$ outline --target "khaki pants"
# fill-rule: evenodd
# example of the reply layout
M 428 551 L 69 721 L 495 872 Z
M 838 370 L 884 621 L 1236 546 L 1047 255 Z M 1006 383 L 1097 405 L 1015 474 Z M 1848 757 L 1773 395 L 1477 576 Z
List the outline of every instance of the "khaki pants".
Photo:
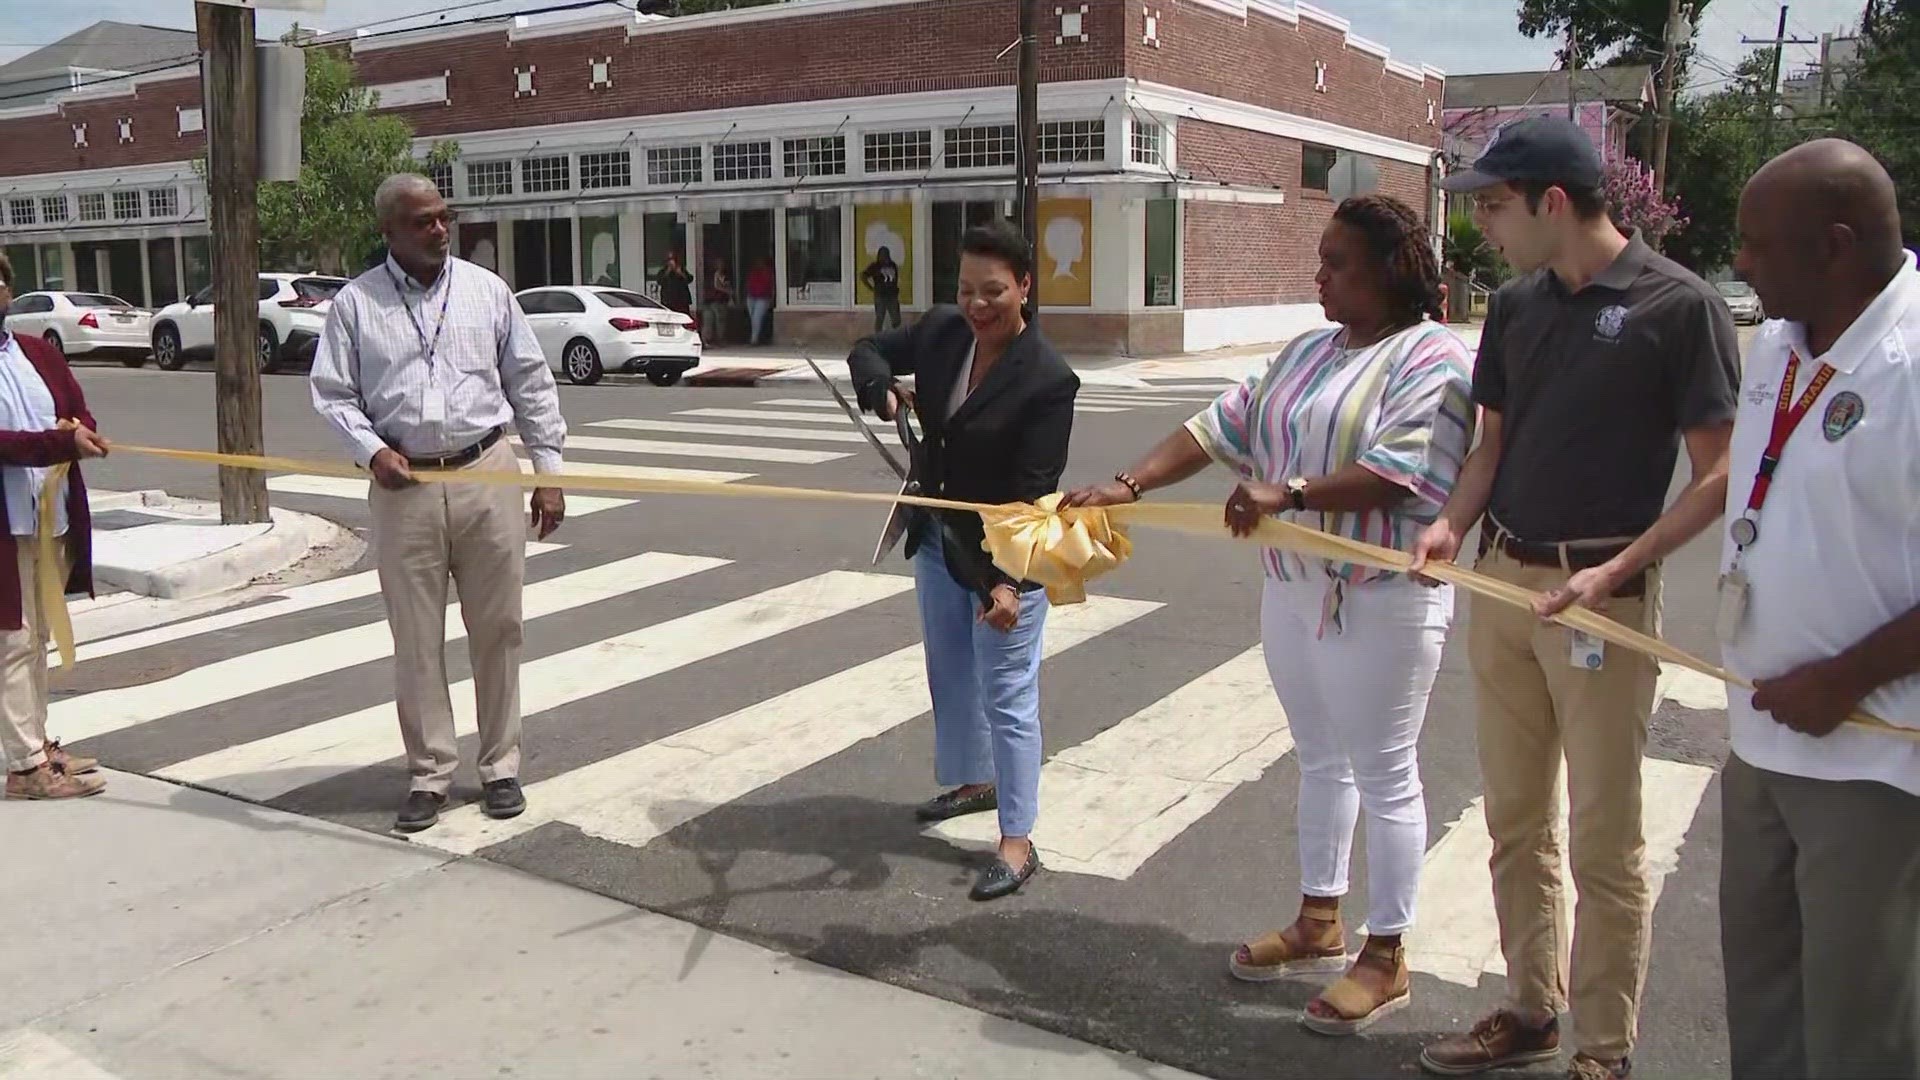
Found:
M 526 528 L 520 489 L 504 486 L 433 483 L 392 492 L 374 483 L 369 492 L 376 560 L 394 646 L 398 717 L 413 789 L 446 794 L 458 763 L 457 737 L 445 666 L 445 621 L 450 577 L 458 590 L 461 616 L 467 632 L 480 738 L 478 765 L 482 782 L 517 776 L 520 759 L 519 677 Z M 517 461 L 503 438 L 468 468 L 517 472 Z
M 1920 797 L 1874 781 L 1827 781 L 1760 770 L 1731 754 L 1721 777 L 1723 824 L 1720 897 L 1731 1069 L 1734 1080 L 1887 1078 L 1920 1079 Z
M 1642 825 L 1641 762 L 1658 676 L 1656 660 L 1608 645 L 1599 671 L 1573 666 L 1570 629 L 1542 621 L 1525 609 L 1475 600 L 1470 624 L 1469 649 L 1478 697 L 1478 745 L 1493 852 L 1491 867 L 1502 946 L 1515 1005 L 1565 1012 L 1570 971 L 1575 1048 L 1609 1061 L 1627 1055 L 1633 1047 L 1649 949 L 1651 910 Z M 1557 588 L 1571 575 L 1562 569 L 1521 565 L 1494 548 L 1481 558 L 1478 568 L 1496 578 L 1540 592 Z M 1559 764 L 1565 754 L 1573 878 L 1578 894 L 1570 946 L 1566 940 L 1558 836 Z M 1659 632 L 1659 570 L 1649 570 L 1645 597 L 1610 599 L 1602 613 L 1632 629 Z
M 36 575 L 38 564 L 38 544 L 32 536 L 17 536 L 16 544 L 23 622 L 21 629 L 0 632 L 0 753 L 4 754 L 8 771 L 26 771 L 44 765 L 49 700 L 47 650 L 49 631 L 42 614 Z M 63 581 L 65 574 L 65 539 L 58 541 Z

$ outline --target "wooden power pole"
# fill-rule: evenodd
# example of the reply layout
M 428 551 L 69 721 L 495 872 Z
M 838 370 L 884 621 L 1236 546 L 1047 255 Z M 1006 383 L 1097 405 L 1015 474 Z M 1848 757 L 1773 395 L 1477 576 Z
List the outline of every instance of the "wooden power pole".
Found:
M 1019 182 L 1019 216 L 1023 234 L 1037 266 L 1029 302 L 1037 323 L 1040 296 L 1037 267 L 1039 262 L 1037 168 L 1038 163 L 1037 70 L 1037 25 L 1036 0 L 1020 0 L 1019 65 L 1017 103 L 1017 123 Z
M 196 5 L 208 163 L 209 224 L 215 331 L 217 449 L 222 453 L 259 454 L 264 452 L 260 380 L 258 271 L 259 227 L 255 186 L 259 159 L 255 12 L 251 7 L 201 0 Z M 265 475 L 257 470 L 223 467 L 219 471 L 221 514 L 225 524 L 250 524 L 270 521 Z
M 1664 36 L 1664 56 L 1657 105 L 1657 122 L 1652 167 L 1655 192 L 1664 192 L 1670 130 L 1673 117 L 1676 88 L 1679 49 L 1684 35 L 1690 35 L 1691 26 L 1683 22 L 1680 0 L 1669 0 L 1669 9 Z

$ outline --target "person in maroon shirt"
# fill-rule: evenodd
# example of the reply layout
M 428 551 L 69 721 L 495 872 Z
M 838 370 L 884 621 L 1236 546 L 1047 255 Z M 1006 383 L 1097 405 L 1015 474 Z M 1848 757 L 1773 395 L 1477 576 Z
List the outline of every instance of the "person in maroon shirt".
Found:
M 41 555 L 34 538 L 36 521 L 14 522 L 4 497 L 0 499 L 0 617 L 0 752 L 5 754 L 7 770 L 5 799 L 62 799 L 96 794 L 105 787 L 94 760 L 73 756 L 47 737 L 48 686 L 46 657 L 48 626 L 35 585 Z M 3 313 L 12 300 L 13 272 L 10 262 L 0 255 L 0 361 L 9 384 L 20 387 L 28 416 L 14 402 L 0 400 L 0 473 L 9 485 L 31 480 L 26 471 L 108 454 L 110 443 L 93 432 L 96 423 L 60 350 L 39 339 L 6 334 Z M 57 547 L 66 593 L 92 593 L 91 526 L 84 481 L 75 463 L 60 483 L 41 497 L 58 497 L 64 487 L 66 527 Z

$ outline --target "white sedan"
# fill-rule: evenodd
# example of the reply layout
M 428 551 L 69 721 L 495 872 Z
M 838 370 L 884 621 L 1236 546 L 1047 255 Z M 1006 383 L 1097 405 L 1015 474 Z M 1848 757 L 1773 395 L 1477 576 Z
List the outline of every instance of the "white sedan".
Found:
M 41 337 L 66 355 L 118 354 L 127 366 L 141 367 L 149 350 L 150 313 L 114 296 L 95 293 L 43 291 L 23 294 L 15 298 L 7 311 L 7 328 L 12 332 Z
M 575 385 L 593 385 L 608 371 L 642 373 L 656 386 L 671 386 L 701 361 L 703 343 L 692 319 L 634 291 L 600 286 L 552 286 L 522 290 L 515 295 L 552 369 L 563 374 Z

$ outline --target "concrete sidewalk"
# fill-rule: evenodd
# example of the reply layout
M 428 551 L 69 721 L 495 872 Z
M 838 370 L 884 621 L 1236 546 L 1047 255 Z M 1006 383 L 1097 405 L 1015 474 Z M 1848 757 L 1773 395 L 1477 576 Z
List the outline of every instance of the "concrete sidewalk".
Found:
M 1007 1075 L 1065 1080 L 1191 1076 L 902 989 L 824 968 L 578 890 L 499 867 L 137 776 L 114 773 L 105 794 L 79 802 L 0 805 L 0 830 L 11 866 L 5 905 L 30 957 L 0 992 L 0 1076 L 12 1080 L 280 1080 L 469 1077 L 635 1080 L 646 1077 L 766 1080 L 944 1078 Z

